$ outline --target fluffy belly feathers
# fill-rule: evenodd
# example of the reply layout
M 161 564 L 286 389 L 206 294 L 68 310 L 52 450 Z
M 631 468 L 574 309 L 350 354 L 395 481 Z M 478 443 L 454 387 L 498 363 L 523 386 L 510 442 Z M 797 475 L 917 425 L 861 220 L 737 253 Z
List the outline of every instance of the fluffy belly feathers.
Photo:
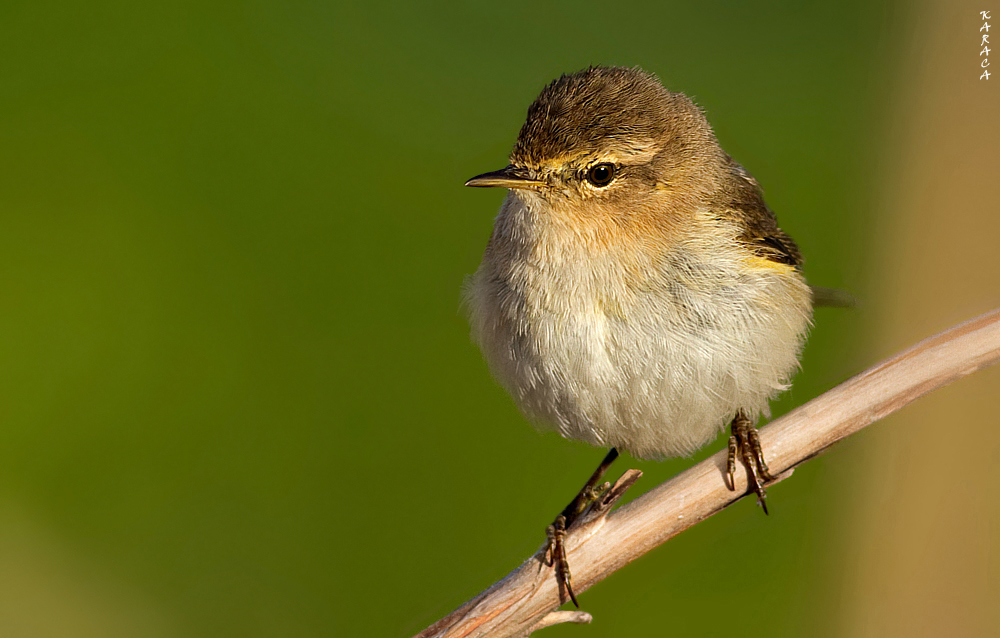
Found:
M 793 267 L 766 262 L 731 242 L 712 248 L 710 258 L 700 259 L 698 248 L 680 247 L 659 259 L 636 265 L 645 275 L 637 286 L 634 269 L 626 284 L 621 272 L 621 256 L 605 261 L 598 255 L 563 252 L 557 261 L 548 254 L 543 267 L 534 267 L 520 258 L 513 264 L 490 252 L 466 289 L 473 334 L 497 380 L 514 398 L 521 410 L 540 428 L 558 430 L 563 436 L 601 446 L 622 448 L 641 458 L 687 455 L 710 440 L 742 409 L 752 418 L 768 411 L 768 400 L 785 388 L 796 366 L 811 314 L 809 288 Z

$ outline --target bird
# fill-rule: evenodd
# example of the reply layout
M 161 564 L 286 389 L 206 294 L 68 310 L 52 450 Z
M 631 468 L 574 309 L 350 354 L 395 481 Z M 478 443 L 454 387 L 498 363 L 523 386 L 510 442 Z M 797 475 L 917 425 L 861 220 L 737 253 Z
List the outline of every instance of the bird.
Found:
M 839 298 L 811 288 L 803 277 L 801 252 L 765 203 L 760 184 L 721 147 L 703 111 L 686 95 L 666 89 L 655 75 L 638 68 L 594 66 L 549 82 L 530 106 L 505 168 L 472 177 L 465 186 L 508 188 L 477 271 L 466 279 L 464 295 L 473 337 L 496 380 L 536 427 L 610 450 L 584 488 L 548 529 L 550 553 L 560 580 L 578 607 L 561 538 L 595 495 L 600 478 L 622 450 L 645 460 L 689 455 L 730 427 L 728 473 L 730 490 L 737 457 L 747 469 L 748 486 L 767 513 L 764 484 L 773 478 L 763 457 L 755 423 L 769 412 L 768 402 L 787 387 L 797 368 L 812 316 L 814 298 Z

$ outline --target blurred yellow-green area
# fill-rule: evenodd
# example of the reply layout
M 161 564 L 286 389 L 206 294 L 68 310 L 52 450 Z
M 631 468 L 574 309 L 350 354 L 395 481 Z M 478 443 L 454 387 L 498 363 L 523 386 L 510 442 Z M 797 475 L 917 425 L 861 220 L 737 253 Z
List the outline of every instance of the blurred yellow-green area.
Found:
M 812 283 L 849 289 L 864 299 L 857 311 L 820 310 L 796 385 L 774 405 L 782 414 L 911 342 L 1000 303 L 997 258 L 997 82 L 979 82 L 979 7 L 969 3 L 839 2 L 598 2 L 417 4 L 400 2 L 12 2 L 0 5 L 0 636 L 407 636 L 418 632 L 517 566 L 543 542 L 545 526 L 579 487 L 605 451 L 534 432 L 492 378 L 471 340 L 459 302 L 463 277 L 475 270 L 503 193 L 461 188 L 465 178 L 502 167 L 530 102 L 551 78 L 594 64 L 640 65 L 703 106 L 724 147 L 760 181 L 783 226 L 801 245 Z M 1000 507 L 987 482 L 998 474 L 997 374 L 981 379 L 981 417 L 961 418 L 945 407 L 916 440 L 916 406 L 797 469 L 793 478 L 771 489 L 769 518 L 747 499 L 674 539 L 580 597 L 594 624 L 546 629 L 554 636 L 692 636 L 974 635 L 1000 623 Z M 626 456 L 617 466 L 644 470 L 633 498 L 694 461 L 640 462 Z M 695 458 L 721 449 L 722 437 Z

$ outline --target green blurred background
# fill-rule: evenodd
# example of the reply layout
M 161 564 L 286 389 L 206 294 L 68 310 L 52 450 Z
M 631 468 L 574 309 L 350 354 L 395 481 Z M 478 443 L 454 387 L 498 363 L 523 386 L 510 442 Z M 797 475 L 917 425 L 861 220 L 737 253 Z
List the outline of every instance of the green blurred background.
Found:
M 820 310 L 795 388 L 774 405 L 780 415 L 910 341 L 878 340 L 880 249 L 893 235 L 883 192 L 887 151 L 906 153 L 900 126 L 913 101 L 898 98 L 925 42 L 913 39 L 926 10 L 908 3 L 849 1 L 837 3 L 597 2 L 454 4 L 279 2 L 4 2 L 0 16 L 0 636 L 405 636 L 416 633 L 512 569 L 542 544 L 544 527 L 594 467 L 604 451 L 534 432 L 487 372 L 460 309 L 461 280 L 476 268 L 503 193 L 461 188 L 468 176 L 502 167 L 530 102 L 548 80 L 591 64 L 641 65 L 703 106 L 725 149 L 757 176 L 784 227 L 803 247 L 809 280 L 870 297 L 856 313 Z M 858 635 L 842 624 L 851 499 L 843 494 L 864 437 L 804 466 L 771 492 L 772 517 L 745 501 L 692 529 L 583 595 L 594 625 L 550 628 L 546 635 Z M 961 8 L 961 32 L 947 42 L 969 52 L 949 73 L 977 74 L 977 11 Z M 626 458 L 619 464 L 646 472 L 633 497 L 691 464 L 691 458 L 655 464 Z M 985 301 L 964 307 L 954 320 L 988 308 Z M 695 458 L 721 449 L 721 438 Z

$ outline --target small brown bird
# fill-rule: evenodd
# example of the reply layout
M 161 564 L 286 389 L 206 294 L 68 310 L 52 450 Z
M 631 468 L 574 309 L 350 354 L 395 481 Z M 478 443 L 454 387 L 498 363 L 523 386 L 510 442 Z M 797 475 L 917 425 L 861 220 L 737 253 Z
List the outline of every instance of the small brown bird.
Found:
M 754 423 L 795 372 L 812 313 L 812 293 L 801 272 L 802 259 L 796 244 L 779 227 L 754 178 L 722 150 L 702 111 L 686 96 L 666 90 L 654 76 L 636 68 L 595 67 L 552 81 L 531 105 L 506 168 L 469 179 L 467 186 L 508 188 L 480 267 L 465 286 L 473 335 L 496 378 L 532 422 L 571 438 L 612 449 L 593 477 L 551 528 L 553 560 L 575 603 L 560 538 L 592 497 L 598 480 L 622 448 L 643 459 L 689 455 L 730 424 L 730 485 L 737 455 L 746 467 L 751 488 L 764 506 L 764 483 L 772 478 L 762 456 Z

